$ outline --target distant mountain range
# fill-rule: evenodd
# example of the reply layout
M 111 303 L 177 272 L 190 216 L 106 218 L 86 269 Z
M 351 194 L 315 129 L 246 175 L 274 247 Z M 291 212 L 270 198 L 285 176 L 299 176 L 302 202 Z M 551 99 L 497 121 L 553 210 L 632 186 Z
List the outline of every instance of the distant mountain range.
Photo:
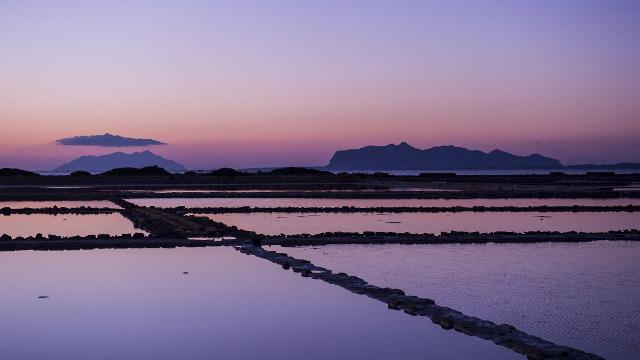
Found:
M 314 167 L 318 170 L 341 171 L 353 171 L 378 170 L 382 171 L 397 170 L 525 170 L 529 169 L 570 170 L 599 170 L 640 169 L 640 163 L 623 163 L 598 165 L 590 164 L 563 166 L 559 160 L 537 154 L 525 156 L 519 156 L 497 149 L 487 153 L 482 151 L 474 150 L 453 146 L 440 146 L 422 150 L 403 142 L 397 145 L 391 144 L 384 146 L 367 146 L 359 149 L 341 150 L 335 152 L 328 165 L 324 167 Z M 99 173 L 118 168 L 140 168 L 152 166 L 157 166 L 169 171 L 186 171 L 185 166 L 155 154 L 150 151 L 128 153 L 118 152 L 100 156 L 82 156 L 58 167 L 53 171 L 62 172 L 87 171 L 94 173 Z
M 151 166 L 157 166 L 172 171 L 183 171 L 187 169 L 184 166 L 174 161 L 166 159 L 149 151 L 129 153 L 117 152 L 111 154 L 98 156 L 82 156 L 58 167 L 54 171 L 62 172 L 87 171 L 95 173 L 107 171 L 112 169 L 129 167 L 134 168 L 141 168 Z
M 336 151 L 326 168 L 330 170 L 450 170 L 463 169 L 467 170 L 512 169 L 560 169 L 564 167 L 558 160 L 537 154 L 522 156 L 515 155 L 499 150 L 494 150 L 488 153 L 454 146 L 440 146 L 422 150 L 403 142 L 398 145 L 392 144 L 384 146 L 368 146 L 358 149 Z

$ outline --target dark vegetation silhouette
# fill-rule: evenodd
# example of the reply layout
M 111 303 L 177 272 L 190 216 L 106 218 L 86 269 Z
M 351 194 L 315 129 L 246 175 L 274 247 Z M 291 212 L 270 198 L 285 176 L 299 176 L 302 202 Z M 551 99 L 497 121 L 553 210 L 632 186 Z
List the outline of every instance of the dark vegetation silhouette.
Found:
M 158 166 L 147 166 L 149 167 L 137 168 L 132 168 L 130 167 L 113 169 L 105 172 L 99 175 L 106 176 L 134 176 L 138 177 L 143 176 L 168 176 L 172 175 L 171 173 L 162 168 Z
M 1 168 L 0 171 L 0 176 L 4 177 L 25 176 L 42 176 L 38 174 L 33 172 L 32 172 L 20 169 L 12 168 Z
M 208 175 L 213 176 L 236 176 L 245 175 L 246 173 L 230 168 L 219 168 L 208 173 Z

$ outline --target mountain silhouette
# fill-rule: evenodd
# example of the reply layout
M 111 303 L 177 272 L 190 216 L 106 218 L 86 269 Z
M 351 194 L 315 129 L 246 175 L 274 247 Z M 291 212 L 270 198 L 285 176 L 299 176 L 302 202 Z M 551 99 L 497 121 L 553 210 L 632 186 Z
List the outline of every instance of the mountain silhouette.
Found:
M 525 156 L 519 156 L 497 149 L 487 153 L 477 150 L 471 150 L 450 145 L 446 146 L 440 146 L 422 150 L 403 142 L 397 145 L 391 144 L 384 146 L 368 146 L 358 149 L 336 151 L 326 168 L 333 170 L 445 170 L 462 169 L 469 170 L 480 169 L 484 170 L 493 169 L 537 169 L 562 168 L 562 164 L 557 160 L 537 154 Z
M 54 171 L 64 172 L 87 171 L 94 173 L 103 172 L 117 168 L 122 168 L 126 167 L 133 168 L 141 168 L 151 166 L 157 166 L 167 170 L 180 171 L 187 169 L 182 165 L 174 161 L 166 159 L 149 151 L 129 153 L 117 152 L 111 154 L 98 156 L 82 156 L 58 167 Z

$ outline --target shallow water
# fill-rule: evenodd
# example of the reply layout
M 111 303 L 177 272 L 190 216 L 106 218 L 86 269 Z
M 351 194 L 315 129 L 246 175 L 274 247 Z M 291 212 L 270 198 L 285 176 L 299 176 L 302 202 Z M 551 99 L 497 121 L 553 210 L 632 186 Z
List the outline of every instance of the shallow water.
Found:
M 109 201 L 103 200 L 92 200 L 88 201 L 0 201 L 0 208 L 7 207 L 16 209 L 31 208 L 51 208 L 55 206 L 59 207 L 74 208 L 78 208 L 82 206 L 96 208 L 102 208 L 121 209 L 121 207 Z
M 569 231 L 598 232 L 636 228 L 640 227 L 640 212 L 612 212 L 608 213 L 596 212 L 582 212 L 576 213 L 566 212 L 550 213 L 528 212 L 461 212 L 457 213 L 256 213 L 198 214 L 226 224 L 268 235 L 333 232 L 337 231 L 354 232 L 371 231 L 392 232 L 429 233 L 438 234 L 442 232 L 457 231 L 477 231 L 481 232 L 510 231 L 520 232 L 531 231 Z
M 127 199 L 132 203 L 142 206 L 153 206 L 162 208 L 183 206 L 188 207 L 241 207 L 245 206 L 256 207 L 340 207 L 344 206 L 363 207 L 399 207 L 403 206 L 412 207 L 488 206 L 540 206 L 544 205 L 551 206 L 590 205 L 608 206 L 629 205 L 640 205 L 640 199 L 630 198 L 606 199 L 476 199 L 338 199 L 316 198 L 145 198 L 143 199 Z
M 640 191 L 640 186 L 636 185 L 633 186 L 623 187 L 621 187 L 613 188 L 614 191 Z
M 7 234 L 14 237 L 19 236 L 34 236 L 39 233 L 45 236 L 49 234 L 63 236 L 102 234 L 118 235 L 125 234 L 131 234 L 137 232 L 146 233 L 146 232 L 135 228 L 132 222 L 117 213 L 112 214 L 94 214 L 84 215 L 67 214 L 59 215 L 37 214 L 24 215 L 22 214 L 14 214 L 7 216 L 0 216 L 0 234 Z
M 409 316 L 401 312 L 387 310 L 384 304 L 325 283 L 304 278 L 261 259 L 243 255 L 229 248 L 204 248 L 200 249 L 146 249 L 0 253 L 0 280 L 3 295 L 0 303 L 0 359 L 20 359 L 191 359 L 424 359 L 522 359 L 520 355 L 487 341 L 440 329 L 425 318 Z
M 640 242 L 601 242 L 570 244 L 407 245 L 334 245 L 315 248 L 277 248 L 293 256 L 310 260 L 317 265 L 359 276 L 376 285 L 401 288 L 410 294 L 432 298 L 438 303 L 497 323 L 510 323 L 523 330 L 552 341 L 596 353 L 608 359 L 637 359 L 640 352 L 640 250 Z
M 154 193 L 160 194 L 169 193 L 171 194 L 176 193 L 253 193 L 257 192 L 264 193 L 291 192 L 291 191 L 300 192 L 348 192 L 377 191 L 386 190 L 382 188 L 378 189 L 373 188 L 351 189 L 317 189 L 313 190 L 295 189 L 235 189 L 231 190 L 197 189 L 184 189 L 176 188 L 174 189 L 150 190 L 149 189 L 141 190 L 127 190 L 131 192 Z M 396 191 L 400 192 L 405 191 L 444 192 L 461 191 L 461 190 L 454 189 L 430 188 L 422 187 L 393 187 L 386 189 L 389 191 Z

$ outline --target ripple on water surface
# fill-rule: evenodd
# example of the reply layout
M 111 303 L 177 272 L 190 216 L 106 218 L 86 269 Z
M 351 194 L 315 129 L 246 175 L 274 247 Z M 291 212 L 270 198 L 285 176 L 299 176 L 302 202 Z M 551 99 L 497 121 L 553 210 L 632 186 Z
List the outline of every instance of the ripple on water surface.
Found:
M 147 233 L 134 227 L 133 223 L 118 213 L 111 214 L 86 214 L 81 215 L 69 214 L 54 215 L 44 214 L 14 214 L 7 216 L 0 216 L 0 234 L 6 234 L 14 237 L 19 236 L 34 236 L 39 233 L 46 236 L 50 234 L 54 235 L 65 236 L 101 234 L 120 235 L 138 232 Z
M 517 206 L 521 207 L 532 206 L 570 206 L 574 205 L 615 206 L 640 205 L 640 199 L 630 198 L 604 199 L 589 199 L 585 198 L 575 199 L 557 199 L 553 198 L 547 199 L 532 198 L 526 199 L 341 199 L 319 198 L 141 198 L 126 200 L 141 206 L 152 206 L 165 208 L 182 206 L 194 208 L 201 207 L 332 207 L 352 206 L 357 207 L 429 207 L 476 206 Z
M 637 359 L 640 352 L 640 256 L 640 243 L 599 241 L 593 243 L 450 245 L 335 245 L 313 248 L 286 248 L 280 249 L 293 256 L 310 260 L 317 265 L 359 276 L 376 285 L 401 288 L 410 294 L 432 298 L 438 303 L 497 323 L 510 323 L 525 331 L 552 341 L 596 353 L 608 359 Z
M 16 209 L 29 208 L 53 208 L 53 206 L 71 208 L 87 207 L 96 208 L 102 208 L 121 209 L 121 207 L 109 201 L 103 200 L 91 200 L 87 201 L 0 201 L 0 208 L 7 207 Z

